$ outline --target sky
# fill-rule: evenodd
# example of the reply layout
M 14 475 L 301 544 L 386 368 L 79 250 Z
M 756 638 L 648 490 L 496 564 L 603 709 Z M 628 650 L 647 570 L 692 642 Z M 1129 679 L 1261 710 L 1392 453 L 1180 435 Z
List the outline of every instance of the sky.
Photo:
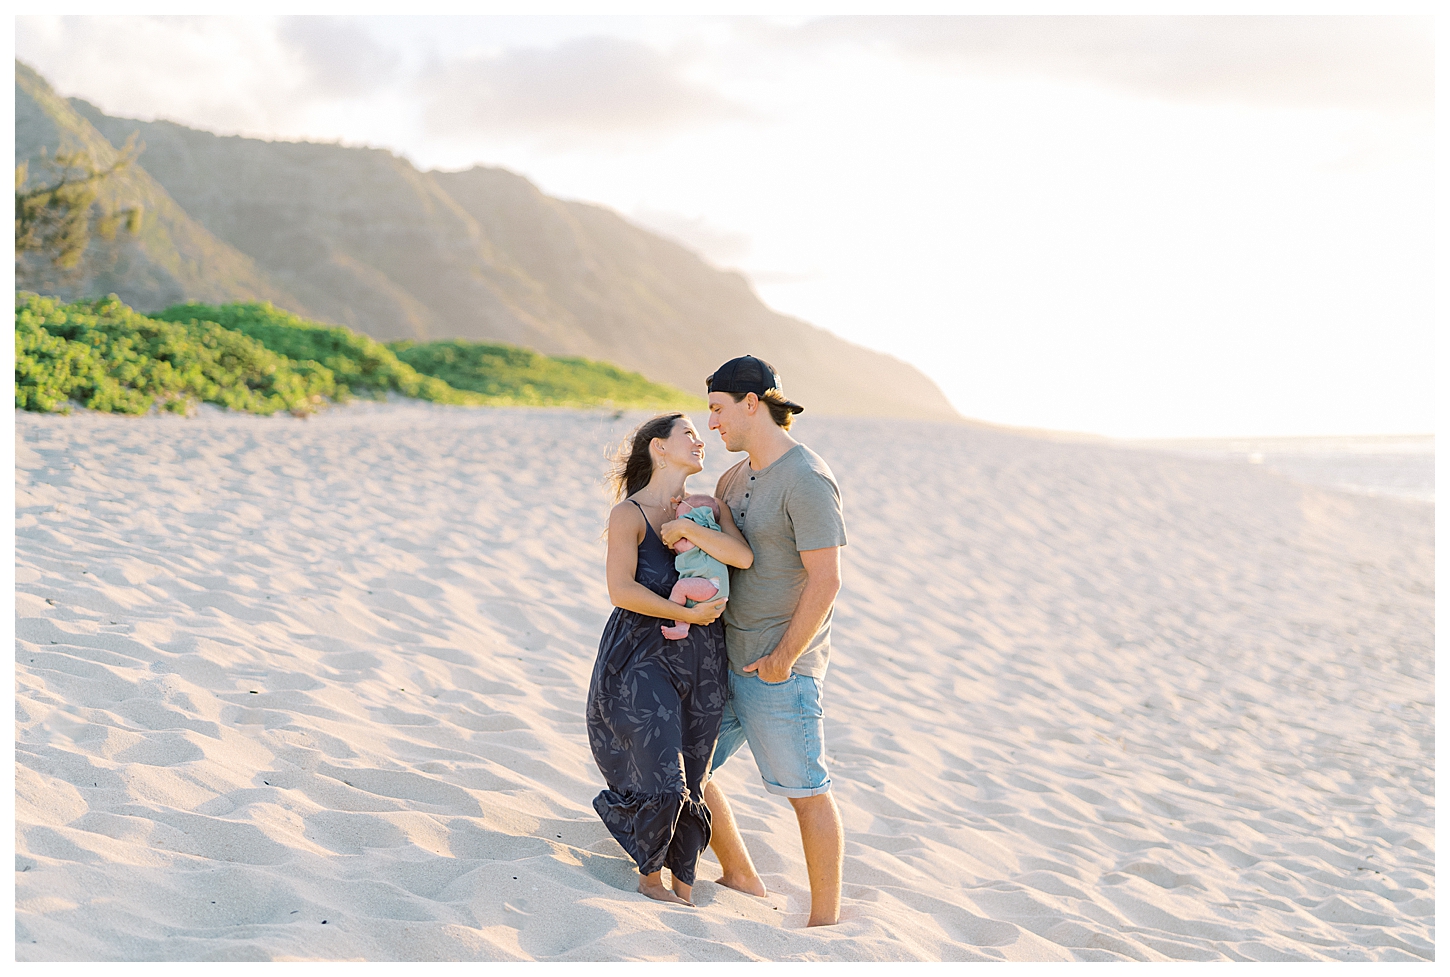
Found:
M 1434 32 L 1429 19 L 1360 17 L 255 17 L 26 17 L 16 18 L 16 51 L 64 94 L 84 97 L 112 115 L 168 119 L 222 133 L 388 147 L 423 169 L 499 165 L 523 174 L 551 195 L 603 204 L 749 277 L 767 305 L 920 367 L 965 416 L 1002 424 L 1142 438 L 1431 432 L 1434 426 L 1433 246 Z

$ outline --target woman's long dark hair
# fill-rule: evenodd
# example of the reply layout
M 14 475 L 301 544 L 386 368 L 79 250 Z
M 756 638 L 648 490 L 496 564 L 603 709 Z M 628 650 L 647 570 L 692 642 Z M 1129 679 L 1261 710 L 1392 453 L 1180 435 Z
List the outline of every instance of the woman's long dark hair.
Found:
M 650 451 L 651 442 L 656 438 L 667 439 L 672 434 L 676 422 L 687 417 L 683 412 L 675 411 L 654 417 L 644 422 L 618 447 L 609 476 L 609 483 L 616 501 L 631 496 L 646 486 L 653 475 L 654 467 Z

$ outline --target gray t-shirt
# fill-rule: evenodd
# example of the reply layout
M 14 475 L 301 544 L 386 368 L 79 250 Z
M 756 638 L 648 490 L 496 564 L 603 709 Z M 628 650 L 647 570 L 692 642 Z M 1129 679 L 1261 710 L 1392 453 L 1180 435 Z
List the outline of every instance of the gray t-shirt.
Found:
M 799 552 L 847 544 L 839 488 L 826 462 L 799 443 L 770 465 L 758 471 L 750 470 L 748 457 L 721 476 L 720 494 L 754 553 L 753 565 L 747 569 L 731 568 L 731 596 L 723 617 L 730 665 L 735 672 L 774 650 L 785 632 L 808 579 Z M 793 667 L 794 673 L 820 678 L 826 673 L 834 607 Z

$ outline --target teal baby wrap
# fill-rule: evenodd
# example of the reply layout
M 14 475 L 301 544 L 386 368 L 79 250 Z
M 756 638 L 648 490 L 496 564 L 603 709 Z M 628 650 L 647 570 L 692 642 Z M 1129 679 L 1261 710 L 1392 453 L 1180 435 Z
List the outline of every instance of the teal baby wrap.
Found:
M 680 577 L 695 577 L 718 580 L 718 592 L 714 599 L 729 596 L 729 570 L 725 565 L 698 546 L 692 548 L 675 556 L 674 565 Z M 720 528 L 710 507 L 701 505 L 681 517 L 689 519 L 706 528 L 719 532 Z M 686 606 L 694 606 L 697 601 L 687 599 Z

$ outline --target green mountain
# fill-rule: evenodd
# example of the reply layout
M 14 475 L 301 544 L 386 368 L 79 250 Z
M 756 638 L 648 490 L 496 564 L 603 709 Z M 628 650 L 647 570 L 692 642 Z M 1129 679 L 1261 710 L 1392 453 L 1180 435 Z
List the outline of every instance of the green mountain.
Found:
M 177 255 L 197 255 L 196 268 L 233 255 L 251 260 L 256 277 L 243 280 L 237 262 L 218 265 L 208 293 L 183 289 L 185 300 L 217 301 L 267 298 L 306 317 L 342 324 L 382 341 L 462 339 L 527 347 L 545 354 L 608 362 L 700 396 L 704 377 L 726 359 L 745 352 L 763 356 L 780 370 L 787 392 L 814 413 L 957 418 L 938 388 L 914 367 L 767 308 L 741 275 L 713 268 L 687 249 L 635 226 L 605 207 L 550 198 L 518 174 L 485 166 L 458 173 L 424 172 L 386 150 L 222 136 L 163 121 L 149 122 L 109 117 L 85 101 L 71 99 L 69 113 L 114 147 L 136 132 L 146 145 L 136 172 L 208 236 L 206 254 L 177 245 Z M 17 142 L 33 151 L 55 136 L 39 129 L 62 113 L 49 103 L 22 119 L 19 109 L 25 67 L 17 66 Z M 150 301 L 120 287 L 122 276 L 93 277 L 89 294 L 111 289 L 143 309 L 182 300 Z

